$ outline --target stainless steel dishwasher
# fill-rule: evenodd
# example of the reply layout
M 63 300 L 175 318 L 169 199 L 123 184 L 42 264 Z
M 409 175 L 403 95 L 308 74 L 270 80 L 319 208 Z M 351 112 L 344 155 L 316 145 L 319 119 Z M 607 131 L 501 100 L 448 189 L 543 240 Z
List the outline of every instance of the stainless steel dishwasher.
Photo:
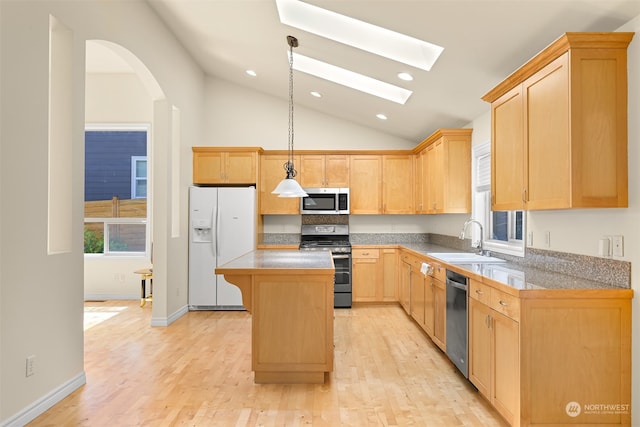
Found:
M 446 270 L 446 353 L 450 359 L 462 373 L 468 379 L 468 366 L 467 362 L 468 346 L 467 296 L 468 278 L 454 271 Z

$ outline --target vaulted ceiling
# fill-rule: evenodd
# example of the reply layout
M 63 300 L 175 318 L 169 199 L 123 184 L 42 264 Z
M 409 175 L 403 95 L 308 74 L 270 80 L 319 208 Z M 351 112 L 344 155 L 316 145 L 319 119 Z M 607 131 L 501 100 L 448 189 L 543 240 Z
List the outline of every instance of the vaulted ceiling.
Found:
M 349 0 L 333 1 L 307 0 L 306 3 L 442 46 L 444 51 L 431 70 L 426 71 L 397 62 L 282 24 L 280 20 L 275 0 L 146 0 L 209 75 L 286 100 L 288 93 L 287 35 L 293 35 L 300 40 L 295 52 L 414 91 L 406 104 L 400 105 L 300 72 L 295 73 L 295 103 L 412 141 L 420 141 L 438 128 L 463 126 L 487 110 L 489 106 L 479 98 L 517 68 L 565 32 L 613 31 L 640 14 L 640 0 L 507 0 L 497 1 L 475 0 Z M 408 82 L 397 79 L 398 72 L 410 72 L 415 80 Z M 244 72 L 248 69 L 256 70 L 257 76 L 252 78 Z M 311 91 L 321 92 L 321 99 L 310 96 Z M 383 121 L 375 117 L 380 112 L 389 118 Z

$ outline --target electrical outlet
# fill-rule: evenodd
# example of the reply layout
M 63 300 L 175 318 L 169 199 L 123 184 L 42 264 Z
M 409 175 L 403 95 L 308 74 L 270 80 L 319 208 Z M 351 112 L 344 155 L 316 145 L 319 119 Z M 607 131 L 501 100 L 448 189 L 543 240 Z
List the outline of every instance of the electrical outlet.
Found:
M 614 235 L 616 236 L 611 236 L 611 240 L 612 252 L 613 256 L 618 257 L 623 257 L 624 255 L 624 247 L 623 236 L 619 235 Z
M 36 357 L 35 355 L 31 355 L 26 358 L 26 373 L 25 371 L 26 377 L 27 377 L 31 376 L 35 374 L 35 361 Z
M 550 248 L 551 246 L 551 238 L 550 231 L 546 231 L 545 234 L 545 246 L 546 248 Z
M 529 231 L 527 235 L 527 246 L 529 247 L 533 247 L 533 232 L 531 231 Z

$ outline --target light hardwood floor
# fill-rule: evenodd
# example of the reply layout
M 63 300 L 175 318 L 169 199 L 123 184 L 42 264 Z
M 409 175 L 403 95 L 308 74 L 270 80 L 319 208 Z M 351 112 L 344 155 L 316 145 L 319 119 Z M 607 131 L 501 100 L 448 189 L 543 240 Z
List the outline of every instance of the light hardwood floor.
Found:
M 88 383 L 32 422 L 29 426 L 269 426 L 506 426 L 501 418 L 468 382 L 455 369 L 444 354 L 434 345 L 397 305 L 365 306 L 335 310 L 335 368 L 324 385 L 257 385 L 253 383 L 250 355 L 251 316 L 245 312 L 190 312 L 168 327 L 150 327 L 150 307 L 140 308 L 136 301 L 111 301 L 103 303 L 85 302 L 86 309 L 102 313 L 117 312 L 113 316 L 87 329 L 85 333 L 85 367 Z

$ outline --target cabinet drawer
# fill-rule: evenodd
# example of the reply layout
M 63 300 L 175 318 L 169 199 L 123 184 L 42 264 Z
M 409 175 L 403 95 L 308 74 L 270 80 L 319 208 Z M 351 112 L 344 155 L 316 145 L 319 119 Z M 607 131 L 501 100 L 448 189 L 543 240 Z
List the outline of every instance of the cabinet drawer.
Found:
M 357 249 L 353 249 L 352 252 L 352 256 L 354 259 L 357 258 L 372 258 L 376 259 L 380 257 L 380 250 L 378 249 L 364 249 L 361 248 Z
M 474 280 L 470 280 L 469 287 L 469 296 L 474 299 L 486 305 L 490 305 L 491 297 L 491 291 L 492 291 L 491 287 L 480 282 Z
M 491 294 L 490 307 L 495 310 L 514 320 L 519 322 L 520 318 L 520 300 L 519 298 L 505 293 L 495 289 L 491 289 Z

